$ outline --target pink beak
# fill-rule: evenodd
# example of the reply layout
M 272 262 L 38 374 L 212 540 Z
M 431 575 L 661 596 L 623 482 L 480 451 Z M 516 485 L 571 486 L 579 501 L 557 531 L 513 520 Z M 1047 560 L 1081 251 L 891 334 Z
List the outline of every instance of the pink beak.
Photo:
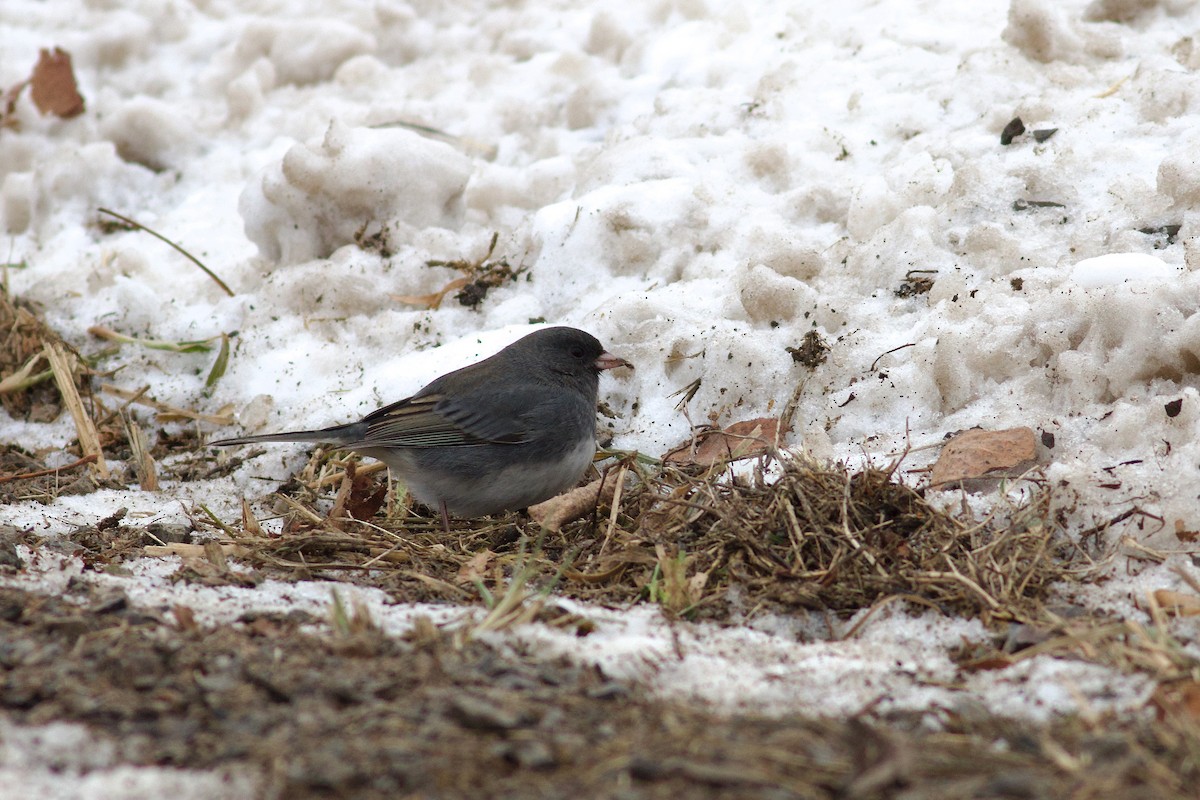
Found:
M 598 357 L 594 363 L 596 369 L 601 371 L 624 366 L 633 369 L 633 365 L 625 359 L 616 356 L 606 351 Z

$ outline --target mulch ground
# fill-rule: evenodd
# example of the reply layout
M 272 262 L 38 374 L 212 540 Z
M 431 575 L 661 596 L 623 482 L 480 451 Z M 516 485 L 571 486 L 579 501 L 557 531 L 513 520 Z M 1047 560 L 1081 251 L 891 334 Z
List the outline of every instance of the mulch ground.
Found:
M 421 624 L 404 640 L 381 635 L 364 619 L 326 637 L 299 632 L 306 618 L 259 615 L 209 630 L 131 609 L 119 593 L 99 593 L 80 584 L 69 600 L 0 589 L 0 707 L 11 720 L 31 724 L 68 720 L 85 724 L 115 746 L 123 763 L 194 768 L 239 766 L 259 775 L 262 798 L 343 797 L 845 797 L 943 798 L 1192 797 L 1200 769 L 1195 721 L 1179 708 L 1140 720 L 1064 719 L 1044 729 L 1005 719 L 946 719 L 936 731 L 917 718 L 831 720 L 714 715 L 701 708 L 655 701 L 586 667 L 498 649 Z

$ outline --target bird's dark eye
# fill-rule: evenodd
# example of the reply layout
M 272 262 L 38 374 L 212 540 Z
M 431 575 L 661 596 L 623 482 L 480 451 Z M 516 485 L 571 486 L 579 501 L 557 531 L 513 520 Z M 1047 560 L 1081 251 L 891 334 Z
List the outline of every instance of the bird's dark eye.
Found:
M 571 348 L 570 353 L 573 357 L 578 359 L 582 359 L 585 355 L 583 348 L 579 346 L 575 346 Z

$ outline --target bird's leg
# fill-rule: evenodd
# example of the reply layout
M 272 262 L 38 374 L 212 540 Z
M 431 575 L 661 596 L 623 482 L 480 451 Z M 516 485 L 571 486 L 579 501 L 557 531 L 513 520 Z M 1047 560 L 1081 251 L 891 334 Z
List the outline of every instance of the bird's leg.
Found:
M 448 513 L 445 501 L 440 499 L 439 504 L 439 508 L 444 530 L 447 535 L 450 534 L 450 525 Z

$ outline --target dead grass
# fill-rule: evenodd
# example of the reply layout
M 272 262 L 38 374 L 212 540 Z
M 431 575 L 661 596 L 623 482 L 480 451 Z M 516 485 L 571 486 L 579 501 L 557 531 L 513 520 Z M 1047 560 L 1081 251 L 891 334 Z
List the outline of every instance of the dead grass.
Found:
M 892 471 L 870 469 L 855 473 L 840 466 L 823 466 L 801 459 L 787 458 L 777 462 L 778 477 L 767 477 L 760 465 L 750 476 L 734 478 L 710 471 L 698 475 L 667 469 L 630 494 L 620 517 L 628 523 L 610 537 L 614 556 L 595 555 L 597 571 L 604 572 L 632 552 L 643 551 L 629 562 L 643 561 L 647 544 L 654 545 L 660 572 L 666 558 L 683 559 L 681 579 L 689 582 L 692 605 L 678 611 L 729 605 L 725 598 L 735 586 L 765 606 L 855 611 L 893 596 L 906 596 L 949 613 L 981 617 L 988 625 L 1034 615 L 1050 584 L 1074 575 L 1079 567 L 1075 552 L 1042 512 L 1049 500 L 1043 493 L 1005 516 L 970 525 L 930 506 L 918 491 L 900 482 Z
M 542 536 L 534 524 L 520 514 L 457 524 L 448 538 L 436 521 L 400 504 L 363 503 L 383 492 L 381 473 L 368 482 L 341 472 L 347 464 L 318 451 L 310 464 L 277 498 L 276 511 L 286 516 L 281 535 L 263 535 L 261 525 L 227 527 L 225 531 L 247 562 L 272 573 L 294 571 L 298 577 L 366 571 L 405 599 L 463 599 L 475 582 L 489 591 L 503 591 L 525 542 L 542 541 L 522 570 L 536 569 L 540 580 L 558 579 L 556 592 L 585 600 L 622 604 L 650 601 L 687 618 L 739 622 L 759 612 L 807 609 L 848 613 L 898 599 L 981 620 L 991 626 L 1041 619 L 1052 584 L 1086 577 L 1094 565 L 1051 519 L 1049 492 L 1037 490 L 1030 500 L 979 522 L 966 522 L 929 505 L 918 491 L 900 482 L 892 471 L 872 469 L 856 472 L 793 458 L 759 460 L 749 475 L 732 476 L 728 471 L 666 466 L 653 473 L 631 461 L 625 465 L 641 479 L 616 494 L 617 508 L 601 507 L 555 534 Z M 368 519 L 357 519 L 356 509 L 369 509 Z
M 64 494 L 87 493 L 101 487 L 121 488 L 136 483 L 153 492 L 160 477 L 190 479 L 215 477 L 236 468 L 240 459 L 218 461 L 200 448 L 198 423 L 227 424 L 231 418 L 227 408 L 216 414 L 205 414 L 160 403 L 149 394 L 149 385 L 132 391 L 108 384 L 92 385 L 99 372 L 96 365 L 116 352 L 110 348 L 87 354 L 80 354 L 42 320 L 37 307 L 9 296 L 4 285 L 0 290 L 0 403 L 11 416 L 31 422 L 50 422 L 69 411 L 75 423 L 76 439 L 62 442 L 61 451 L 74 458 L 62 466 L 50 467 L 47 462 L 63 464 L 62 453 L 31 453 L 12 445 L 0 447 L 0 502 L 31 500 L 48 503 Z M 128 462 L 120 474 L 109 475 L 106 459 Z M 152 409 L 138 420 L 133 407 Z M 172 426 L 146 429 L 149 422 Z
M 10 298 L 6 293 L 0 292 L 0 403 L 12 417 L 37 422 L 49 422 L 56 418 L 63 409 L 62 397 L 55 385 L 52 371 L 45 354 L 47 344 L 57 347 L 63 347 L 62 339 L 42 321 L 37 309 L 28 303 Z M 86 379 L 78 372 L 75 376 L 76 390 L 86 390 Z

